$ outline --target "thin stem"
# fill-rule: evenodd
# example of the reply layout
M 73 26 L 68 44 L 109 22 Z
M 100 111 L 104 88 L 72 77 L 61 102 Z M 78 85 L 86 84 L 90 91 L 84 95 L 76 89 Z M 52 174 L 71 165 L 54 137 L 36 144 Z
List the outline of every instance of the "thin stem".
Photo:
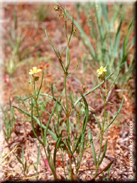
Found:
M 47 153 L 44 145 L 43 146 L 43 147 L 46 157 L 47 160 L 49 165 L 50 165 L 49 161 L 50 161 L 49 157 Z M 57 179 L 56 171 L 54 174 L 51 168 L 50 166 L 50 168 L 54 177 L 54 180 L 58 180 Z
M 36 109 L 38 116 L 38 118 L 40 122 L 40 126 L 42 135 L 42 139 L 44 140 L 44 137 L 42 129 L 42 124 L 40 119 L 40 115 L 38 110 L 38 106 L 37 99 L 38 99 L 36 94 L 35 85 L 35 78 L 33 78 L 34 80 L 34 98 L 36 105 Z
M 35 100 L 36 104 L 36 108 L 38 116 L 39 122 L 40 120 L 40 125 L 42 137 L 42 138 L 44 142 L 44 135 L 42 129 L 42 123 L 40 119 L 40 115 L 38 110 L 38 106 L 37 99 Z
M 99 162 L 100 158 L 102 145 L 104 132 L 104 128 L 106 119 L 106 103 L 107 101 L 106 100 L 108 91 L 107 90 L 107 85 L 105 81 L 105 78 L 104 80 L 106 92 L 105 95 L 103 93 L 104 98 L 103 96 L 104 106 L 104 111 L 103 115 L 104 117 L 101 131 L 101 135 L 100 148 L 98 157 L 96 169 L 95 173 L 95 177 L 97 175 L 97 171 L 99 166 Z M 102 86 L 100 86 L 101 90 L 102 92 Z
M 98 157 L 97 164 L 96 168 L 95 175 L 96 176 L 99 165 L 99 162 L 101 151 L 103 139 L 103 132 L 101 130 L 101 135 L 100 148 Z
M 66 83 L 67 73 L 65 73 L 64 77 L 64 81 L 65 93 L 66 105 L 66 109 L 67 123 L 67 131 L 69 140 L 70 140 L 70 136 L 69 127 L 69 117 L 68 108 L 68 104 L 67 91 Z
M 65 93 L 66 105 L 66 109 L 67 123 L 67 130 L 69 141 L 70 143 L 70 138 L 69 125 L 69 118 L 68 105 L 67 91 L 66 83 L 67 75 L 69 74 L 65 73 L 64 74 L 64 81 Z M 70 156 L 69 162 L 70 172 L 70 180 L 73 180 L 72 164 L 72 160 Z
M 104 103 L 104 116 L 103 127 L 103 131 L 104 129 L 106 118 L 106 105 L 107 101 L 106 100 L 108 92 L 107 89 L 107 83 L 106 83 L 104 78 L 105 88 L 106 90 L 104 91 L 106 91 Z
M 70 180 L 73 180 L 73 176 L 72 167 L 72 161 L 71 156 L 69 160 L 70 172 Z

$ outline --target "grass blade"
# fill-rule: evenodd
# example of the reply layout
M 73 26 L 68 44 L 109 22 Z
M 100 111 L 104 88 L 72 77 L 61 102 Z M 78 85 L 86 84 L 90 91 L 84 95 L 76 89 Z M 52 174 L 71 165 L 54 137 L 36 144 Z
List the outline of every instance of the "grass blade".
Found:
M 101 158 L 99 162 L 99 166 L 101 164 L 105 156 L 107 148 L 107 138 L 104 146 L 104 150 Z
M 88 47 L 90 48 L 92 57 L 95 59 L 95 52 L 87 36 L 83 30 L 78 23 L 78 22 L 75 21 L 67 11 L 66 13 L 67 17 L 72 21 L 73 21 L 75 25 L 78 29 L 80 31 L 81 37 L 85 40 Z
M 95 150 L 93 142 L 92 133 L 91 135 L 91 130 L 89 128 L 88 133 L 88 137 L 90 141 L 93 154 L 93 157 L 95 165 L 97 165 L 97 162 Z
M 105 19 L 109 25 L 108 11 L 107 8 L 106 3 L 101 3 L 102 12 L 105 18 Z
M 24 164 L 24 148 L 22 148 L 22 161 Z
M 31 117 L 31 114 L 15 106 L 12 106 L 24 114 L 30 117 Z M 55 139 L 53 140 L 57 140 L 57 137 L 55 133 L 48 129 L 48 133 Z M 34 115 L 32 116 L 35 121 L 40 125 L 40 122 L 38 118 L 37 119 Z M 46 129 L 46 126 L 42 124 L 41 123 L 42 128 Z
M 59 145 L 61 140 L 61 136 L 60 136 L 57 141 L 56 144 L 54 151 L 53 159 L 54 165 L 55 167 L 56 161 L 56 157 L 57 149 Z
M 122 101 L 120 105 L 119 109 L 114 117 L 108 125 L 104 131 L 105 132 L 113 122 L 116 118 L 120 112 L 121 109 L 124 101 L 124 97 L 123 96 Z
M 56 108 L 57 102 L 57 100 L 53 110 L 52 111 L 52 112 L 47 123 L 46 128 L 44 134 L 44 145 L 46 142 L 46 138 L 48 130 L 48 127 L 52 117 Z M 57 140 L 57 134 L 56 136 L 56 142 Z M 52 135 L 52 137 L 53 137 L 53 136 Z
M 117 55 L 117 51 L 119 46 L 120 38 L 120 31 L 123 19 L 124 18 L 121 18 L 117 31 L 116 35 L 115 36 L 114 44 L 113 53 L 114 59 Z M 113 64 L 112 63 L 112 65 L 113 65 Z
M 38 167 L 40 156 L 40 144 L 39 146 L 37 158 L 37 167 Z
M 88 92 L 82 95 L 85 96 L 89 94 L 101 86 L 104 82 L 103 80 L 102 82 Z M 75 107 L 78 103 L 82 98 L 83 97 L 79 97 L 74 104 Z M 113 74 L 113 73 L 109 75 L 105 80 L 106 82 Z

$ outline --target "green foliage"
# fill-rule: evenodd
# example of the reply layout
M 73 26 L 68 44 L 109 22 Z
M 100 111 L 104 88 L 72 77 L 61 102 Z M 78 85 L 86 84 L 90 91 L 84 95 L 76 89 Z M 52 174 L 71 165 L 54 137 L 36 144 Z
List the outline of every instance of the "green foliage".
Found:
M 122 37 L 122 24 L 124 20 L 125 14 L 124 7 L 121 3 L 114 5 L 115 11 L 111 11 L 114 12 L 110 17 L 109 7 L 105 4 L 107 3 L 93 3 L 89 2 L 87 3 L 78 3 L 76 4 L 77 14 L 77 22 L 75 19 L 74 23 L 80 33 L 80 38 L 82 39 L 83 43 L 91 56 L 90 63 L 93 65 L 91 66 L 96 68 L 96 64 L 95 63 L 97 62 L 99 66 L 106 66 L 108 74 L 114 72 L 118 74 L 118 78 L 116 82 L 116 84 L 124 86 L 125 85 L 126 85 L 129 80 L 129 79 L 133 77 L 133 72 L 135 68 L 135 61 L 133 57 L 132 58 L 128 66 L 127 61 L 127 59 L 130 54 L 130 50 L 133 46 L 135 42 L 135 36 L 131 41 L 130 36 L 133 30 L 134 21 L 134 17 L 130 22 L 128 27 L 126 36 Z M 78 22 L 81 17 L 80 16 L 80 11 L 84 12 L 86 16 L 88 25 L 90 30 L 90 34 L 91 38 L 86 35 L 83 26 L 81 26 Z M 71 16 L 67 11 L 66 14 L 70 20 L 74 20 Z M 90 39 L 91 39 L 94 43 L 93 45 L 90 41 Z M 114 76 L 110 79 L 114 80 Z M 95 11 L 95 14 L 91 13 Z
M 8 34 L 8 40 L 7 45 L 10 46 L 11 50 L 11 52 L 6 58 L 5 63 L 4 61 L 5 70 L 8 74 L 12 75 L 16 70 L 17 68 L 23 64 L 24 64 L 23 62 L 19 62 L 19 60 L 21 60 L 23 58 L 24 52 L 25 51 L 21 50 L 21 46 L 23 41 L 25 37 L 25 33 L 23 34 L 20 33 L 18 29 L 16 9 L 16 3 L 14 6 L 13 16 L 14 20 L 14 25 L 11 24 L 9 29 L 7 30 Z
M 96 169 L 93 175 L 94 180 L 101 172 L 105 180 L 104 171 L 109 170 L 108 175 L 109 177 L 111 163 L 100 172 L 98 174 L 98 169 L 104 158 L 107 151 L 107 145 L 108 141 L 106 137 L 104 146 L 103 148 L 104 134 L 113 123 L 119 114 L 125 98 L 122 99 L 119 109 L 111 120 L 108 123 L 106 104 L 109 103 L 108 98 L 109 93 L 112 87 L 115 82 L 114 77 L 117 73 L 117 68 L 112 74 L 112 69 L 114 65 L 117 52 L 119 47 L 120 31 L 121 25 L 123 18 L 121 18 L 119 26 L 115 35 L 114 44 L 110 40 L 111 34 L 109 33 L 109 29 L 115 18 L 113 16 L 113 21 L 109 24 L 108 12 L 107 11 L 107 6 L 103 4 L 98 5 L 100 11 L 97 11 L 97 7 L 95 5 L 97 23 L 96 28 L 99 35 L 95 35 L 97 39 L 97 46 L 98 50 L 94 50 L 87 36 L 84 31 L 79 25 L 67 12 L 60 4 L 57 4 L 60 11 L 62 11 L 64 18 L 64 23 L 66 40 L 67 46 L 60 52 L 54 45 L 48 35 L 47 31 L 45 29 L 46 36 L 52 48 L 56 55 L 60 65 L 58 68 L 62 71 L 64 78 L 64 87 L 59 95 L 55 85 L 51 85 L 51 95 L 41 92 L 44 78 L 44 71 L 35 68 L 35 72 L 28 73 L 30 74 L 30 84 L 33 90 L 30 96 L 16 97 L 19 107 L 10 105 L 11 119 L 15 124 L 14 112 L 14 108 L 23 114 L 23 115 L 28 117 L 31 123 L 32 130 L 39 143 L 39 147 L 36 166 L 33 163 L 36 178 L 38 179 L 38 167 L 40 156 L 40 148 L 43 148 L 48 164 L 55 180 L 60 179 L 56 171 L 57 152 L 60 152 L 63 164 L 64 174 L 66 180 L 77 180 L 80 166 L 82 162 L 83 153 L 85 153 L 87 141 L 91 144 L 91 148 Z M 80 30 L 82 38 L 90 52 L 93 59 L 102 65 L 106 66 L 108 72 L 106 76 L 101 77 L 102 81 L 97 84 L 94 88 L 90 89 L 90 91 L 83 93 L 78 90 L 79 94 L 74 97 L 74 94 L 71 90 L 70 94 L 67 89 L 67 79 L 77 67 L 74 70 L 70 71 L 71 59 L 71 53 L 69 48 L 71 39 L 75 32 L 74 25 Z M 89 108 L 86 96 L 100 87 L 102 100 L 104 103 L 104 108 L 101 122 L 93 111 Z M 91 129 L 87 131 L 87 125 L 89 121 L 89 117 L 90 113 L 94 117 L 99 129 L 98 134 L 94 137 Z M 22 149 L 22 154 L 20 159 L 17 155 L 16 157 L 21 166 L 25 176 L 30 166 L 24 158 L 24 149 Z M 43 75 L 39 78 L 40 82 L 39 88 L 36 90 L 36 84 L 38 81 L 36 74 L 41 71 Z M 99 138 L 100 145 L 99 152 L 97 153 L 95 141 L 96 138 Z M 72 21 L 71 30 L 68 29 L 68 22 L 67 15 Z M 43 124 L 43 111 L 48 116 L 48 120 Z M 44 107 L 52 101 L 52 106 L 49 111 Z M 126 46 L 123 46 L 123 55 L 126 55 Z M 64 162 L 64 157 L 67 155 L 69 159 L 68 162 Z M 120 72 L 120 68 L 123 62 L 123 59 L 118 67 L 118 73 Z M 124 45 L 127 44 L 128 36 L 124 39 Z M 55 146 L 52 146 L 50 141 L 51 139 L 55 142 Z M 37 127 L 40 127 L 40 136 L 37 132 Z M 111 80 L 112 85 L 108 86 L 108 80 Z M 104 18 L 105 25 L 102 24 L 102 15 Z M 110 50 L 107 50 L 108 43 L 110 43 Z M 65 62 L 62 57 L 63 53 L 65 53 Z M 103 90 L 102 85 L 105 85 L 105 93 Z M 113 63 L 109 63 L 110 57 Z M 110 35 L 109 40 L 105 37 Z M 104 31 L 106 26 L 107 33 Z M 73 119 L 77 122 L 74 124 Z M 101 24 L 104 28 L 100 28 Z M 57 11 L 56 7 L 55 11 Z
M 24 158 L 24 149 L 22 148 L 21 160 L 17 155 L 16 158 L 21 165 L 22 166 L 21 170 L 23 171 L 25 177 L 27 173 L 31 165 L 32 164 L 27 165 L 27 162 Z
M 40 144 L 39 147 L 37 156 L 37 160 L 36 165 L 34 164 L 33 164 L 36 176 L 37 181 L 38 179 L 38 168 L 40 157 Z
M 5 138 L 6 141 L 8 142 L 11 137 L 11 136 L 15 122 L 16 121 L 15 116 L 14 109 L 11 105 L 11 101 L 9 99 L 9 102 L 10 110 L 7 109 L 3 107 L 1 107 L 2 113 L 2 118 L 4 125 L 3 131 Z

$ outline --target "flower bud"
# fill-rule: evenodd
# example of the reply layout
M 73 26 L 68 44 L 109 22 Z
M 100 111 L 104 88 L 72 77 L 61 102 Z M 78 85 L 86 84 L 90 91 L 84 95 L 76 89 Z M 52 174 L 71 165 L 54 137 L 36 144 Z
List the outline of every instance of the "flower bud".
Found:
M 54 10 L 57 11 L 59 11 L 60 7 L 59 9 L 59 6 L 54 6 Z
M 75 34 L 76 30 L 77 29 L 73 29 L 73 34 Z

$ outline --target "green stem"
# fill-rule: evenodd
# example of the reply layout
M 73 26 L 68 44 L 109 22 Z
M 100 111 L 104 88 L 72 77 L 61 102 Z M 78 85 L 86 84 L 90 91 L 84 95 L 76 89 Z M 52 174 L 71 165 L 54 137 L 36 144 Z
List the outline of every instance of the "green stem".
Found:
M 68 102 L 67 93 L 66 80 L 68 75 L 65 71 L 64 76 L 64 81 L 65 93 L 66 105 L 66 109 L 67 123 L 67 132 L 69 141 L 70 143 L 70 138 L 69 125 L 69 117 L 68 106 Z M 72 164 L 72 160 L 70 157 L 69 161 L 70 173 L 70 180 L 73 180 Z
M 73 179 L 72 166 L 72 159 L 70 157 L 69 162 L 70 166 L 69 164 L 70 167 L 70 180 L 74 180 Z
M 69 140 L 70 140 L 70 136 L 69 127 L 69 117 L 68 108 L 68 104 L 67 91 L 66 83 L 67 73 L 65 73 L 64 77 L 64 81 L 65 93 L 66 105 L 66 109 L 67 123 L 67 131 Z
M 40 120 L 40 125 L 42 137 L 42 138 L 44 142 L 44 135 L 42 129 L 42 123 L 40 119 L 40 115 L 38 110 L 38 106 L 37 99 L 35 100 L 36 104 L 36 108 L 38 116 L 39 122 Z
M 68 116 L 68 104 L 67 95 L 66 82 L 67 74 L 65 73 L 64 81 L 65 93 L 66 105 L 66 112 Z
M 100 148 L 98 157 L 96 169 L 95 174 L 96 177 L 97 173 L 97 172 L 99 165 L 100 160 L 99 162 L 100 159 L 101 151 L 103 139 L 104 132 L 104 128 L 106 119 L 106 99 L 108 91 L 107 90 L 107 85 L 105 81 L 105 78 L 104 80 L 106 92 L 103 98 L 104 98 L 103 102 L 104 100 L 104 111 L 103 115 L 104 117 L 101 131 L 101 135 Z M 100 87 L 102 88 L 101 85 Z
M 38 109 L 38 105 L 37 101 L 38 99 L 36 94 L 35 85 L 35 78 L 34 81 L 34 98 L 36 105 L 36 109 L 38 116 L 38 118 L 40 122 L 40 126 L 42 135 L 42 139 L 44 140 L 44 137 L 42 129 L 42 124 L 40 119 L 40 115 Z
M 35 95 L 35 78 L 32 74 L 33 78 L 34 88 L 34 97 Z
M 101 131 L 101 135 L 100 148 L 98 157 L 97 164 L 96 168 L 95 175 L 96 176 L 99 165 L 99 162 L 101 151 L 103 139 L 103 131 Z
M 43 146 L 43 147 L 46 157 L 47 160 L 50 167 L 49 158 L 49 157 L 47 153 L 44 145 Z M 51 166 L 50 169 L 54 177 L 54 180 L 57 181 L 57 177 L 56 173 L 53 173 L 52 168 L 51 170 Z

